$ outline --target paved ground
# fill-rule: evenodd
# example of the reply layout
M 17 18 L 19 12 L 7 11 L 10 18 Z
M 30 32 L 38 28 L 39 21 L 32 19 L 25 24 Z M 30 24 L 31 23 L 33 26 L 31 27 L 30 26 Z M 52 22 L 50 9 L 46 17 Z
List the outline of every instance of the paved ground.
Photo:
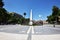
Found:
M 12 33 L 21 34 L 26 34 L 28 29 L 30 28 L 28 26 L 24 26 L 14 25 L 3 25 L 1 26 L 0 27 L 0 32 Z
M 26 34 L 16 34 L 10 33 L 0 32 L 0 40 L 27 40 L 28 35 Z
M 54 25 L 49 25 L 37 26 L 27 26 L 15 25 L 0 25 L 0 40 L 60 40 L 60 25 L 56 25 L 55 29 L 53 26 Z

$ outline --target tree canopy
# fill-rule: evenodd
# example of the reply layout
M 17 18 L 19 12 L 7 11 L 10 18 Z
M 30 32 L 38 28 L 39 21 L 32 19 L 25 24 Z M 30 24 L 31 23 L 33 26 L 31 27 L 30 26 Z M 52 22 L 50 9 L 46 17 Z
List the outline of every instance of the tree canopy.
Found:
M 3 0 L 0 0 L 0 7 L 3 7 L 4 5 Z
M 3 0 L 0 0 L 0 24 L 28 24 L 29 20 L 27 17 L 27 19 L 25 18 L 21 15 L 15 12 L 9 12 L 4 8 L 3 7 L 4 5 Z M 24 13 L 24 17 L 26 14 L 27 13 Z
M 53 6 L 52 10 L 52 14 L 49 16 L 47 16 L 48 19 L 46 20 L 50 23 L 54 23 L 54 21 L 58 22 L 58 16 L 60 16 L 60 10 L 57 6 Z

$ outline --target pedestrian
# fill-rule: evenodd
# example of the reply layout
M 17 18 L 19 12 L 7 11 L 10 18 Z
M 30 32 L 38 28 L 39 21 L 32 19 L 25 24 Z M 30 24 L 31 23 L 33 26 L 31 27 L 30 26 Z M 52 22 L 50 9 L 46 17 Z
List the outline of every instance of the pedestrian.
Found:
M 55 27 L 55 24 L 52 26 Z

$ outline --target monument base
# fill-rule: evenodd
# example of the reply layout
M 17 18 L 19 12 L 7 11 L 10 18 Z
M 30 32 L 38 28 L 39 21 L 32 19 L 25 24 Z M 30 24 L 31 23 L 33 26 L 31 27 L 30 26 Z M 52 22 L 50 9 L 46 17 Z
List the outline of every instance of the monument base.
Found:
M 29 21 L 29 25 L 32 25 L 34 23 L 30 22 Z

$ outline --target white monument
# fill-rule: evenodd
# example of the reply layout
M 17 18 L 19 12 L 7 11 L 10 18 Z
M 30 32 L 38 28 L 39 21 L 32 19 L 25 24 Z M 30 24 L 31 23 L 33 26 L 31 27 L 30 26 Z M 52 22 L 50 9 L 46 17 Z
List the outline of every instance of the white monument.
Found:
M 30 15 L 30 20 L 29 25 L 32 25 L 33 24 L 32 19 L 32 10 L 31 8 Z

